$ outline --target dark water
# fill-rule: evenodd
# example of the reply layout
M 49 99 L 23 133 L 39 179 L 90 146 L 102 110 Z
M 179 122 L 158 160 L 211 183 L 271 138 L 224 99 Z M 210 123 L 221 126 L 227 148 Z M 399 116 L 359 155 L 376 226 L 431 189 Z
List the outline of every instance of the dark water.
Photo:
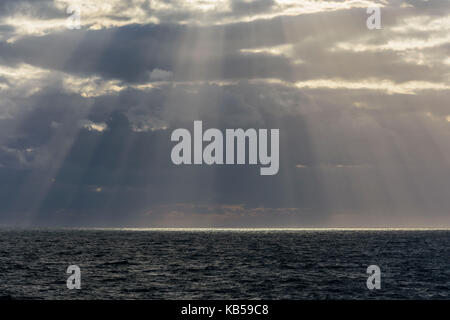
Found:
M 243 299 L 450 299 L 450 231 L 253 231 L 249 232 L 203 231 L 199 232 L 70 230 L 72 231 L 0 231 L 0 297 L 19 299 Z M 66 286 L 66 268 L 73 263 L 81 267 L 81 290 L 68 290 Z M 377 264 L 381 269 L 381 290 L 371 291 L 366 288 L 367 266 Z

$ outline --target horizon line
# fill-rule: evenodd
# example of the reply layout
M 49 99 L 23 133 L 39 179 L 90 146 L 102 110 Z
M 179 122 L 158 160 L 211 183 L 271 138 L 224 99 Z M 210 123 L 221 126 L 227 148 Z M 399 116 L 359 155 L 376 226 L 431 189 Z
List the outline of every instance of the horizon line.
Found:
M 253 227 L 229 227 L 225 228 L 221 227 L 26 227 L 0 226 L 0 230 L 4 229 L 17 230 L 69 230 L 102 231 L 174 231 L 172 232 L 181 231 L 232 231 L 236 232 L 243 231 L 450 231 L 450 227 Z

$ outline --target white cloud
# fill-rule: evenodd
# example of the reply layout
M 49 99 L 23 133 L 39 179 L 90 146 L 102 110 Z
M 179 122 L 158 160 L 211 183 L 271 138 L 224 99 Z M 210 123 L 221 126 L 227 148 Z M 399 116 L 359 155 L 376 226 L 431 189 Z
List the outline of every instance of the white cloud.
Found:
M 69 75 L 65 75 L 63 79 L 63 85 L 65 90 L 69 92 L 77 93 L 86 98 L 93 97 L 101 96 L 107 94 L 111 94 L 119 92 L 126 88 L 119 80 L 103 80 L 101 77 L 95 76 L 85 78 Z
M 320 79 L 316 80 L 299 81 L 294 84 L 299 88 L 306 88 L 317 89 L 321 88 L 332 89 L 343 89 L 360 90 L 360 89 L 384 91 L 390 94 L 413 94 L 423 90 L 450 90 L 450 85 L 443 83 L 437 83 L 422 81 L 410 81 L 402 83 L 395 83 L 389 80 L 379 80 L 375 79 L 369 80 L 365 80 L 354 82 L 341 79 Z
M 101 132 L 107 129 L 107 127 L 106 123 L 102 122 L 100 123 L 96 123 L 92 121 L 87 119 L 83 119 L 78 122 L 78 125 L 83 128 L 87 129 L 90 131 L 97 131 Z

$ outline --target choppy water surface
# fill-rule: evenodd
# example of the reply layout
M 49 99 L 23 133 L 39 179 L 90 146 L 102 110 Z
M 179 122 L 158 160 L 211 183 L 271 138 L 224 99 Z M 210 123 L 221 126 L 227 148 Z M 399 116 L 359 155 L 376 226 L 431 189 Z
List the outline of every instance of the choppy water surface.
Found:
M 103 230 L 37 230 L 33 231 L 3 230 L 0 234 L 0 297 L 18 299 L 368 299 L 450 299 L 450 231 L 259 231 L 145 231 Z M 382 273 L 381 290 L 369 291 L 366 286 L 366 267 L 373 264 L 380 266 Z M 82 290 L 68 290 L 66 286 L 66 268 L 73 264 L 80 266 Z

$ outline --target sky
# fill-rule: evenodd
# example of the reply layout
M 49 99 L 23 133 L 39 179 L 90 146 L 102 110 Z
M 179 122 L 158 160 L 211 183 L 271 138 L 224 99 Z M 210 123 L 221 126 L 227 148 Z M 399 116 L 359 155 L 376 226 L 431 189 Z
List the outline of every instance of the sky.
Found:
M 125 0 L 99 1 L 1 0 L 0 5 L 0 226 L 13 227 L 450 227 L 450 0 L 341 1 L 282 0 Z M 174 144 L 169 137 L 176 128 L 192 129 L 194 120 L 202 120 L 204 128 L 275 128 L 280 130 L 280 167 L 277 175 L 261 176 L 255 165 L 173 165 L 170 156 Z M 369 29 L 367 7 L 380 7 L 381 29 Z M 73 11 L 67 8 L 79 8 L 80 28 L 74 28 Z

